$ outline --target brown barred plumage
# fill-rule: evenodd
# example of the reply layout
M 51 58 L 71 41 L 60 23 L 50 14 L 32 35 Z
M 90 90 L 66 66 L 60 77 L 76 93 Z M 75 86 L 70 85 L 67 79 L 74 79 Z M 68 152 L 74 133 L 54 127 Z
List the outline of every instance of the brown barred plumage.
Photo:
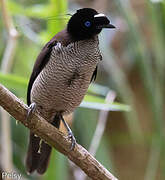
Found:
M 60 121 L 62 120 L 71 138 L 72 142 L 71 150 L 73 149 L 75 144 L 75 139 L 69 127 L 65 122 L 62 115 L 73 112 L 75 108 L 79 106 L 84 97 L 90 83 L 93 79 L 95 80 L 97 72 L 97 66 L 102 57 L 99 48 L 98 34 L 101 32 L 102 28 L 115 28 L 104 14 L 99 14 L 96 10 L 89 8 L 84 8 L 77 11 L 70 19 L 68 23 L 67 28 L 55 35 L 44 47 L 37 58 L 29 81 L 27 95 L 27 103 L 29 107 L 28 116 L 32 110 L 32 108 L 36 107 L 36 111 L 50 123 L 59 129 Z M 42 174 L 46 171 L 51 151 L 51 147 L 46 142 L 42 141 L 31 132 L 30 133 L 30 139 L 26 162 L 26 168 L 29 173 L 32 173 L 35 169 L 38 173 Z

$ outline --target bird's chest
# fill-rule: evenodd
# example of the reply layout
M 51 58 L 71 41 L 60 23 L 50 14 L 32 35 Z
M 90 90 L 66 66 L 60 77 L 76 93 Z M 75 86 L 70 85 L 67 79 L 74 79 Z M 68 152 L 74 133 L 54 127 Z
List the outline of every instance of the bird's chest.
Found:
M 53 92 L 59 94 L 65 93 L 65 97 L 68 92 L 70 97 L 77 92 L 79 92 L 79 94 L 84 94 L 88 87 L 93 73 L 100 58 L 96 57 L 97 51 L 92 54 L 85 54 L 85 52 L 75 52 L 71 50 L 69 51 L 72 51 L 67 53 L 65 52 L 59 52 L 58 54 L 56 50 L 56 54 L 52 52 L 49 62 L 44 70 L 41 75 L 45 80 L 48 86 L 51 87 L 50 90 L 51 92 L 53 88 L 53 90 L 52 94 L 54 93 Z
M 32 94 L 31 96 L 32 100 L 44 106 L 48 109 L 53 107 L 56 109 L 53 111 L 59 111 L 70 112 L 74 110 L 81 102 L 87 90 L 91 80 L 92 75 L 97 65 L 100 60 L 100 52 L 98 48 L 91 48 L 83 49 L 77 46 L 71 46 L 66 49 L 59 47 L 54 47 L 51 53 L 49 61 L 45 67 L 38 76 L 35 81 L 32 88 Z

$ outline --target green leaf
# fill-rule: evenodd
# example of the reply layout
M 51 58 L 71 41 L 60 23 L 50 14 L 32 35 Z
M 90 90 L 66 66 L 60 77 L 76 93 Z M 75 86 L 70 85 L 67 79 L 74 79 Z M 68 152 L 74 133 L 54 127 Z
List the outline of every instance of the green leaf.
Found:
M 24 90 L 27 88 L 28 80 L 25 78 L 11 74 L 6 74 L 0 73 L 0 83 L 7 87 L 7 88 L 15 90 L 21 90 L 19 89 Z
M 100 110 L 115 111 L 130 111 L 131 109 L 129 105 L 125 105 L 120 103 L 115 102 L 113 103 L 107 103 L 105 102 L 105 98 L 97 96 L 95 96 L 87 94 L 84 98 L 84 100 L 80 105 L 80 107 L 95 109 Z

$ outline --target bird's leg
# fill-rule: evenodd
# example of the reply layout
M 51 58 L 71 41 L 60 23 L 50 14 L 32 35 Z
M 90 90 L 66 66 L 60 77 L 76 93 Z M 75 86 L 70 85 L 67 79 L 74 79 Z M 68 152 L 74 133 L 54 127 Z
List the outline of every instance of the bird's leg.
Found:
M 73 150 L 75 148 L 76 140 L 74 136 L 72 131 L 64 119 L 62 115 L 61 114 L 61 119 L 64 125 L 67 130 L 69 139 L 71 139 L 71 149 L 69 150 Z
M 28 110 L 26 120 L 28 120 L 32 113 L 34 113 L 36 109 L 36 103 L 33 102 L 33 104 L 32 102 L 28 108 Z
M 36 103 L 33 102 L 33 104 L 32 102 L 28 108 L 27 112 L 26 121 L 28 121 L 30 116 L 32 115 L 32 112 L 33 114 L 36 110 Z M 35 134 L 34 135 L 35 137 L 39 137 Z

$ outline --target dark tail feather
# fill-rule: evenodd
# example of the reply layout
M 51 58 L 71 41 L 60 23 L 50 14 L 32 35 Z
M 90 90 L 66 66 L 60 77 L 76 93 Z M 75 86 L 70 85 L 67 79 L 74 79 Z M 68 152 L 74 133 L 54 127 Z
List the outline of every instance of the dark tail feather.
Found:
M 28 150 L 26 162 L 26 166 L 27 172 L 32 173 L 36 169 L 39 174 L 43 174 L 47 169 L 50 157 L 52 147 L 47 144 L 43 140 L 40 146 L 40 140 L 42 140 L 38 137 L 35 137 L 33 133 L 30 133 L 30 140 Z M 57 128 L 59 128 L 60 124 L 60 119 L 57 115 L 56 117 L 55 115 L 54 120 L 51 124 L 55 126 Z M 41 150 L 40 151 L 40 152 L 37 151 Z
M 30 133 L 30 137 L 27 155 L 26 162 L 26 169 L 28 173 L 32 173 L 38 166 L 40 155 L 38 152 L 39 148 L 40 138 L 35 136 L 31 131 Z
M 37 172 L 40 174 L 43 174 L 47 169 L 49 162 L 51 152 L 52 148 L 52 147 L 48 145 L 48 144 L 43 141 L 42 140 L 41 151 L 40 157 L 39 161 L 40 161 L 37 168 Z

